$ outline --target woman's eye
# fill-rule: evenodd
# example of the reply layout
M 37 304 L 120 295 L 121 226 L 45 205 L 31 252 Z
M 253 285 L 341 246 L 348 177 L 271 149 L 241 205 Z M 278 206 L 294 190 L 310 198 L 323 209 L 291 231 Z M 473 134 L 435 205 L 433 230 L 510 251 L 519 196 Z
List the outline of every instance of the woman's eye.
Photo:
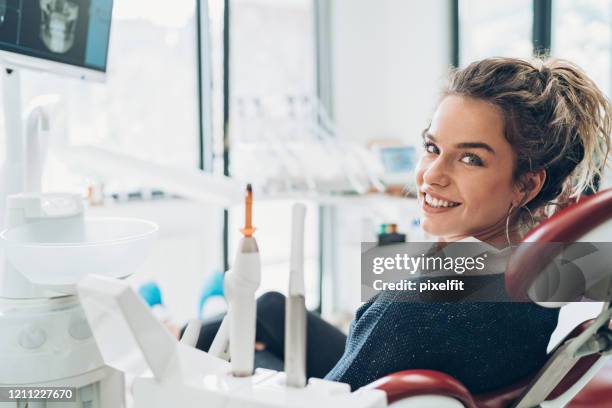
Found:
M 469 165 L 478 166 L 483 166 L 484 164 L 482 160 L 477 155 L 473 154 L 465 154 L 461 159 L 462 162 Z
M 438 154 L 439 152 L 437 146 L 430 142 L 425 142 L 423 145 L 426 152 L 434 154 Z

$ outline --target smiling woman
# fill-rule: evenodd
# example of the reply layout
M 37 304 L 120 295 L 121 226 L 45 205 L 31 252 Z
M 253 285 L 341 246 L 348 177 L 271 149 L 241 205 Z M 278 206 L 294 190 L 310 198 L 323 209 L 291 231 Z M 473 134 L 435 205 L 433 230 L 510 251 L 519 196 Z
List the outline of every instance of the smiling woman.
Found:
M 424 152 L 416 173 L 423 228 L 443 242 L 480 240 L 499 248 L 508 247 L 508 241 L 517 242 L 528 225 L 523 214 L 546 215 L 549 203 L 564 205 L 578 198 L 599 172 L 608 154 L 612 124 L 612 107 L 594 83 L 574 65 L 565 61 L 529 62 L 505 57 L 479 61 L 453 73 L 450 82 L 427 130 L 423 135 Z M 495 295 L 496 302 L 425 302 L 421 292 L 438 282 L 428 280 L 410 288 L 410 282 L 397 282 L 384 288 L 382 280 L 375 284 L 384 290 L 358 309 L 347 338 L 313 314 L 308 314 L 308 376 L 327 372 L 326 378 L 347 383 L 356 389 L 391 373 L 409 369 L 427 369 L 441 371 L 455 377 L 473 393 L 483 393 L 515 383 L 540 369 L 547 359 L 546 349 L 558 319 L 558 310 L 527 303 L 513 303 L 506 293 L 504 283 L 504 261 L 498 269 L 489 265 L 482 280 Z M 284 309 L 284 297 L 269 294 L 258 299 L 258 338 L 277 359 L 282 359 L 283 328 L 273 323 L 270 317 Z M 444 281 L 447 290 L 457 290 L 459 281 Z M 206 350 L 210 339 L 198 344 Z M 383 259 L 377 266 L 388 268 Z M 420 264 L 419 272 L 429 269 Z M 390 263 L 404 261 L 398 257 Z M 208 327 L 204 332 L 216 333 Z
M 612 123 L 610 103 L 593 82 L 575 64 L 560 60 L 530 62 L 507 58 L 493 58 L 474 63 L 454 73 L 429 127 L 423 135 L 425 153 L 418 167 L 417 178 L 423 213 L 423 229 L 445 241 L 452 241 L 472 236 L 490 243 L 504 246 L 519 239 L 534 222 L 551 214 L 557 209 L 575 201 L 586 188 L 591 187 L 604 166 L 609 152 Z
M 557 208 L 578 199 L 585 187 L 592 186 L 608 155 L 612 125 L 612 107 L 600 90 L 579 68 L 569 62 L 556 60 L 531 62 L 508 58 L 493 58 L 476 62 L 452 73 L 449 84 L 428 128 L 423 134 L 424 151 L 416 174 L 422 218 L 422 228 L 442 242 L 477 239 L 501 249 L 518 241 L 529 226 L 532 215 L 544 217 Z M 349 383 L 356 388 L 384 375 L 407 369 L 432 369 L 450 374 L 462 382 L 472 393 L 484 392 L 506 386 L 537 370 L 544 364 L 548 342 L 557 323 L 558 309 L 546 309 L 534 304 L 505 303 L 504 275 L 502 270 L 491 279 L 499 290 L 500 303 L 419 303 L 419 294 L 380 293 L 360 308 L 352 324 L 343 357 L 326 377 Z

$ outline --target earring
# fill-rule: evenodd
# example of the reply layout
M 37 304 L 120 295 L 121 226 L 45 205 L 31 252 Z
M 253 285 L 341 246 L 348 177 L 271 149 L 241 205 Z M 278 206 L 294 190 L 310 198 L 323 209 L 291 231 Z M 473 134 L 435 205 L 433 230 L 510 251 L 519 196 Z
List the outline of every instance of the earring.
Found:
M 515 209 L 514 203 L 511 203 L 511 205 L 509 209 L 507 214 L 505 228 L 506 236 L 509 247 L 513 246 L 512 245 L 510 238 L 509 231 L 509 219 L 513 210 Z

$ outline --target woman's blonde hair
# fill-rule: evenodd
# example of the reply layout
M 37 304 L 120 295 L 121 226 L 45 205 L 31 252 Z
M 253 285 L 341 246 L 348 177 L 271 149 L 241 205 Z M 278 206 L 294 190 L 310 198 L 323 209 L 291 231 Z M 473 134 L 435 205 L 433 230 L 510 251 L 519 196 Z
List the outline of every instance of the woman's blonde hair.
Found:
M 522 206 L 526 213 L 519 214 L 520 225 L 534 213 L 540 219 L 577 200 L 586 189 L 596 190 L 597 184 L 608 158 L 612 128 L 612 105 L 610 101 L 590 78 L 576 65 L 566 60 L 537 58 L 532 61 L 510 58 L 488 58 L 453 71 L 444 95 L 456 95 L 480 99 L 492 104 L 501 110 L 505 123 L 505 136 L 517 155 L 513 176 L 516 182 L 522 183 L 524 174 L 546 169 L 546 179 L 541 190 L 535 198 Z

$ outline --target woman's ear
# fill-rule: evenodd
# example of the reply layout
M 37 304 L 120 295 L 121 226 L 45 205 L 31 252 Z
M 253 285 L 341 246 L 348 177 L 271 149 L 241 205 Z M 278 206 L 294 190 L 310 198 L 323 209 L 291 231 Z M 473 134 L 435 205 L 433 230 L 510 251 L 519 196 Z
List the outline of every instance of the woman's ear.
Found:
M 546 180 L 546 173 L 545 169 L 541 169 L 535 172 L 529 172 L 523 175 L 521 182 L 522 199 L 519 206 L 525 205 L 535 198 L 539 193 L 543 187 Z

